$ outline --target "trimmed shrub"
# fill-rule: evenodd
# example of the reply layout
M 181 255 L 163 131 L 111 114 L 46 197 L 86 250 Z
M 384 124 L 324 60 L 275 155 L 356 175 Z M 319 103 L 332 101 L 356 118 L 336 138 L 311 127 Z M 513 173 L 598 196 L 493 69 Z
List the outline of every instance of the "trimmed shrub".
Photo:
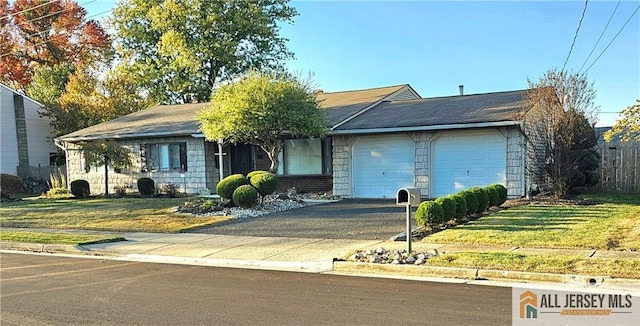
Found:
M 241 174 L 234 174 L 226 177 L 217 184 L 216 189 L 217 194 L 221 197 L 225 199 L 231 199 L 232 201 L 234 191 L 239 187 L 243 185 L 248 185 L 248 181 L 246 177 Z
M 439 203 L 442 206 L 444 214 L 442 222 L 446 222 L 454 218 L 455 217 L 456 209 L 456 203 L 454 199 L 450 196 L 445 196 L 447 197 L 441 197 L 436 199 L 435 202 Z
M 255 188 L 250 185 L 240 185 L 240 186 L 236 188 L 232 195 L 232 200 L 234 204 L 240 207 L 245 208 L 250 208 L 256 205 L 258 200 L 258 192 Z
M 426 226 L 433 227 L 443 222 L 444 216 L 444 211 L 441 204 L 434 201 L 425 201 L 419 205 L 415 215 L 415 219 L 420 226 Z
M 456 202 L 456 208 L 455 217 L 458 218 L 463 218 L 467 216 L 467 203 L 465 197 L 462 193 L 459 193 L 452 195 L 453 198 Z
M 467 206 L 467 215 L 470 215 L 476 213 L 478 208 L 478 199 L 475 193 L 471 191 L 467 190 L 461 192 L 461 193 L 465 198 Z
M 481 213 L 487 210 L 488 206 L 488 196 L 486 192 L 483 188 L 477 187 L 473 187 L 467 190 L 472 192 L 476 195 L 478 202 L 478 206 L 476 212 L 477 213 Z
M 494 185 L 498 192 L 498 201 L 497 206 L 499 206 L 506 202 L 508 193 L 506 187 L 500 184 L 496 184 Z
M 89 196 L 90 194 L 90 186 L 87 180 L 78 179 L 80 180 L 76 180 L 72 181 L 70 185 L 73 196 L 77 198 L 85 198 Z
M 0 174 L 0 193 L 5 194 L 15 194 L 23 192 L 23 181 L 21 177 L 9 174 L 4 174 Z
M 268 172 L 253 174 L 249 179 L 250 184 L 254 187 L 263 198 L 266 196 L 275 192 L 277 185 L 277 180 L 276 175 Z
M 251 180 L 252 177 L 256 175 L 266 173 L 270 173 L 270 172 L 262 170 L 256 170 L 248 173 L 246 177 L 247 177 L 247 179 Z
M 489 207 L 497 206 L 498 204 L 499 191 L 496 187 L 495 185 L 491 185 L 484 188 L 486 192 L 488 197 Z
M 139 193 L 144 196 L 149 196 L 154 194 L 156 189 L 155 188 L 155 182 L 153 179 L 144 177 L 146 178 L 141 178 L 137 180 L 137 185 Z
M 172 183 L 167 183 L 169 184 L 163 184 L 161 188 L 162 192 L 168 197 L 170 198 L 174 198 L 177 197 L 178 193 L 180 187 L 176 184 Z

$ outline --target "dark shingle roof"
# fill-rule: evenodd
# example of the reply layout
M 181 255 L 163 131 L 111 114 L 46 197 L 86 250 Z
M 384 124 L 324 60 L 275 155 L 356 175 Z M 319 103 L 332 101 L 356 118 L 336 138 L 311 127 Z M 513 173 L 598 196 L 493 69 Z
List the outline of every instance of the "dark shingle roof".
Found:
M 429 126 L 510 121 L 519 120 L 519 114 L 525 110 L 524 94 L 526 90 L 511 91 L 457 96 L 419 99 L 403 101 L 383 102 L 335 129 L 336 130 L 376 129 Z
M 170 136 L 182 136 L 200 133 L 197 115 L 203 108 L 208 107 L 210 103 L 199 103 L 195 104 L 161 105 L 153 107 L 93 126 L 59 137 L 62 141 L 71 141 L 108 138 L 124 138 Z M 320 106 L 326 109 L 328 113 L 329 127 L 364 109 L 401 89 L 407 85 L 394 86 L 341 92 L 321 93 L 317 95 Z

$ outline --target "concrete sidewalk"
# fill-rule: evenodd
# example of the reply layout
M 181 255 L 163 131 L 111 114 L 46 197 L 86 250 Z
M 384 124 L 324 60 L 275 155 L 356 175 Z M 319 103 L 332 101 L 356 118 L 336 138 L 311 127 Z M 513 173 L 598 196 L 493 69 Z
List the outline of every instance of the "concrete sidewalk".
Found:
M 588 283 L 594 281 L 599 284 L 627 284 L 640 289 L 640 280 L 616 280 L 608 277 L 484 270 L 465 268 L 450 268 L 431 266 L 398 265 L 345 262 L 341 261 L 356 250 L 384 248 L 389 250 L 406 249 L 406 242 L 402 241 L 269 237 L 200 234 L 187 233 L 175 234 L 146 233 L 117 233 L 127 241 L 78 246 L 68 245 L 49 245 L 1 242 L 0 249 L 79 254 L 98 256 L 110 256 L 115 259 L 166 263 L 279 270 L 317 273 L 328 272 L 347 274 L 428 277 L 449 277 L 465 279 L 485 279 L 502 281 L 572 283 Z M 435 249 L 440 253 L 465 251 L 486 252 L 515 252 L 525 254 L 548 255 L 569 255 L 590 258 L 627 258 L 640 260 L 640 252 L 621 252 L 589 250 L 516 248 L 493 246 L 438 244 L 413 241 L 412 250 L 419 252 L 429 252 Z M 90 234 L 115 234 L 110 232 L 78 230 L 47 230 L 27 229 L 31 231 L 42 231 Z M 2 230 L 26 230 L 5 228 Z

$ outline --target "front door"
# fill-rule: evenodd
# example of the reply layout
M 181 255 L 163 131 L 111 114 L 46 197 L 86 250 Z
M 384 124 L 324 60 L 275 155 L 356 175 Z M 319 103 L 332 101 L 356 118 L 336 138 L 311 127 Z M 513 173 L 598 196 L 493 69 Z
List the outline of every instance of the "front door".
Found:
M 243 174 L 245 175 L 253 170 L 253 156 L 252 145 L 243 144 L 230 145 L 231 153 L 231 170 L 232 174 Z

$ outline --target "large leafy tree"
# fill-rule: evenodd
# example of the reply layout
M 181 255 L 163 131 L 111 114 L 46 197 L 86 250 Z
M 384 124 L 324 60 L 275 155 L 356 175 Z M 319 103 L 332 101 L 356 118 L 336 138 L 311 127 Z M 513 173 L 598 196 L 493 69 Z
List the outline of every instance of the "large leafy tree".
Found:
M 87 165 L 97 167 L 104 166 L 105 178 L 105 195 L 108 195 L 108 186 L 109 182 L 108 173 L 108 166 L 110 165 L 116 168 L 126 168 L 132 166 L 132 159 L 130 150 L 115 143 L 117 142 L 101 140 L 99 141 L 86 142 L 81 144 L 81 148 Z
M 606 141 L 610 141 L 615 136 L 619 136 L 621 141 L 640 141 L 640 100 L 636 100 L 636 104 L 628 107 L 621 112 L 621 118 L 617 120 L 613 127 L 603 135 Z
M 282 148 L 281 136 L 288 135 L 295 137 L 323 137 L 327 121 L 326 111 L 319 106 L 309 83 L 289 74 L 281 74 L 250 72 L 247 76 L 233 83 L 225 85 L 216 90 L 211 99 L 212 105 L 200 113 L 198 117 L 203 132 L 208 140 L 227 140 L 233 143 L 244 143 L 257 145 L 266 152 L 271 161 L 270 172 L 277 172 L 278 163 L 278 155 Z
M 147 108 L 153 103 L 145 97 L 140 95 L 141 91 L 126 75 L 120 74 L 115 70 L 109 71 L 103 78 L 99 78 L 88 69 L 76 69 L 67 65 L 57 65 L 52 67 L 42 67 L 36 73 L 31 84 L 28 89 L 32 96 L 44 104 L 43 115 L 50 117 L 57 137 L 65 134 Z
M 593 127 L 598 109 L 594 102 L 595 92 L 585 76 L 551 69 L 537 81 L 529 81 L 529 88 L 526 98 L 528 109 L 523 120 L 528 140 L 531 159 L 528 169 L 538 184 L 546 184 L 554 194 L 563 198 L 572 187 L 594 182 L 592 171 L 598 167 L 591 164 L 586 164 L 594 155 L 592 148 L 597 141 Z
M 0 80 L 16 89 L 26 90 L 38 68 L 67 64 L 73 66 L 85 66 L 98 61 L 108 60 L 112 51 L 110 38 L 97 21 L 86 19 L 87 12 L 74 1 L 68 0 L 51 1 L 33 0 L 17 0 L 11 3 L 7 0 L 0 0 Z
M 261 0 L 257 1 L 235 0 L 218 1 L 200 0 L 124 0 L 119 2 L 113 13 L 112 23 L 116 31 L 119 53 L 123 61 L 121 68 L 134 77 L 139 84 L 144 86 L 154 100 L 166 104 L 208 101 L 215 85 L 222 80 L 230 80 L 250 69 L 266 69 L 276 67 L 285 59 L 292 57 L 292 53 L 285 46 L 286 39 L 279 36 L 279 23 L 290 22 L 297 13 L 295 9 L 287 5 L 288 0 Z

